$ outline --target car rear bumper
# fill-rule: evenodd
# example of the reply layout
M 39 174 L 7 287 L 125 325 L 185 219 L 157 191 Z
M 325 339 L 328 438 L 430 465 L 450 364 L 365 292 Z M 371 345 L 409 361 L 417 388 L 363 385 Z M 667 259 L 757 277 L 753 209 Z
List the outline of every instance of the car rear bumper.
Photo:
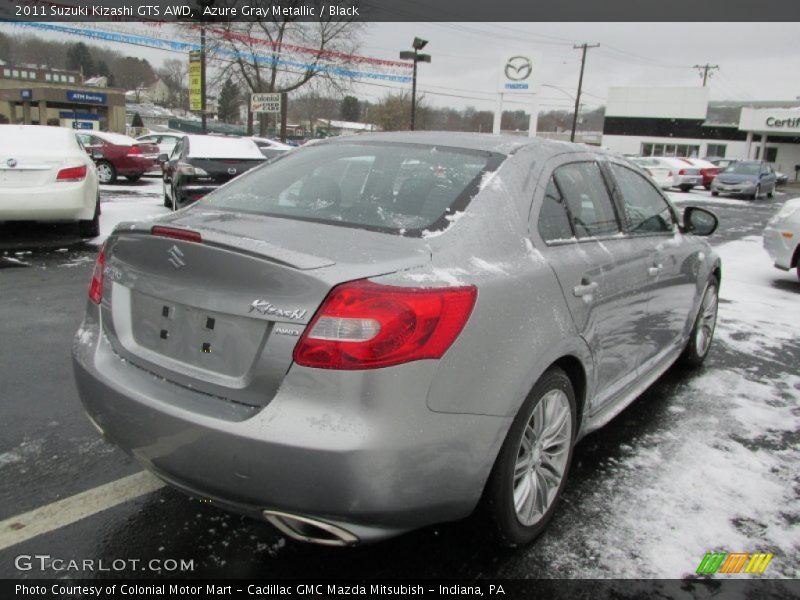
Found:
M 783 232 L 788 231 L 784 228 L 777 228 L 769 226 L 763 231 L 763 244 L 765 249 L 773 261 L 776 267 L 785 270 L 792 268 L 791 262 L 798 243 L 797 234 L 790 238 L 784 237 Z
M 263 520 L 265 509 L 316 519 L 342 528 L 364 541 L 386 538 L 425 525 L 467 517 L 476 506 L 511 419 L 507 418 L 431 412 L 425 400 L 436 363 L 425 361 L 370 372 L 318 370 L 292 366 L 275 398 L 264 408 L 247 407 L 169 383 L 119 358 L 98 325 L 96 307 L 90 305 L 87 317 L 75 339 L 73 358 L 76 383 L 86 412 L 108 438 L 165 481 L 193 495 L 205 498 L 227 509 Z
M 93 218 L 97 197 L 85 182 L 65 183 L 54 183 L 43 186 L 19 188 L 0 188 L 0 221 L 15 221 L 24 220 L 47 221 L 66 221 L 87 220 Z
M 676 175 L 674 178 L 674 186 L 676 187 L 688 185 L 697 186 L 702 185 L 703 181 L 700 175 L 695 176 L 691 175 Z

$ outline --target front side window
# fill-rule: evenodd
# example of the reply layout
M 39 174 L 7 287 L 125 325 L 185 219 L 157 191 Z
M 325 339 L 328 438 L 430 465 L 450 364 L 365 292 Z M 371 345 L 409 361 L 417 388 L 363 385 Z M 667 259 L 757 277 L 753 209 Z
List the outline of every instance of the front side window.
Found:
M 673 231 L 673 220 L 670 208 L 659 192 L 643 177 L 631 169 L 615 164 L 611 164 L 610 168 L 614 176 L 626 215 L 626 230 L 631 233 L 640 234 L 669 232 Z
M 541 236 L 545 242 L 556 242 L 563 241 L 574 238 L 565 204 L 563 199 L 556 185 L 553 177 L 551 177 L 545 192 L 545 196 L 543 202 L 539 215 L 538 228 Z
M 559 190 L 566 203 L 574 232 L 577 238 L 613 235 L 620 231 L 614 207 L 598 164 L 593 162 L 584 162 L 564 165 L 555 171 L 555 180 Z
M 505 155 L 482 151 L 416 144 L 365 142 L 348 142 L 314 146 L 295 153 L 287 153 L 282 157 L 248 173 L 200 201 L 202 205 L 279 217 L 421 237 L 425 232 L 445 229 L 453 215 L 464 210 L 478 190 L 484 174 L 496 170 Z

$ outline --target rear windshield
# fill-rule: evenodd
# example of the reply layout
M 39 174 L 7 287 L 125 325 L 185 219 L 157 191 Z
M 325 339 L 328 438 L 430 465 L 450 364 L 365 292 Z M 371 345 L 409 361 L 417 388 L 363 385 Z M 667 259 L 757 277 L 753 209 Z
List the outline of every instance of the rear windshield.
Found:
M 423 232 L 444 229 L 450 216 L 463 210 L 479 189 L 480 182 L 485 173 L 495 170 L 503 160 L 504 154 L 428 145 L 355 141 L 351 143 L 320 144 L 292 152 L 246 174 L 198 202 L 202 206 L 372 230 L 411 236 L 421 236 Z
M 760 163 L 751 163 L 737 162 L 730 166 L 725 170 L 726 173 L 730 173 L 748 175 L 758 175 L 760 172 Z

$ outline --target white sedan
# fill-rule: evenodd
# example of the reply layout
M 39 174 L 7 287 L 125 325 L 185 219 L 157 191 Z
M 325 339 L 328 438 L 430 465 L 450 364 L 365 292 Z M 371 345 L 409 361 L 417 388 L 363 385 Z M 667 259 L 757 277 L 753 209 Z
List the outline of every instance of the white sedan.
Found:
M 94 163 L 80 145 L 73 130 L 59 127 L 32 125 L 0 125 L 0 221 L 73 221 L 78 223 L 80 234 L 86 237 L 99 235 L 99 218 L 100 210 L 98 177 Z
M 763 233 L 763 242 L 766 250 L 774 262 L 775 267 L 784 270 L 797 269 L 798 278 L 800 275 L 800 197 L 788 200 L 777 214 L 770 219 Z
M 661 189 L 668 189 L 672 187 L 674 182 L 672 173 L 669 167 L 659 162 L 658 159 L 650 157 L 631 157 L 630 160 L 647 172 Z

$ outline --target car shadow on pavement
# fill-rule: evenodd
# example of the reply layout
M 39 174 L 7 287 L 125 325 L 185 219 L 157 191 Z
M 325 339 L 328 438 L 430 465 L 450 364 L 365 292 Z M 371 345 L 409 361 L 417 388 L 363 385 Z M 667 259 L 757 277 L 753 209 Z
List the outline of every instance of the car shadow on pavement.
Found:
M 794 281 L 786 279 L 777 279 L 771 282 L 772 287 L 789 292 L 800 293 L 800 279 Z

